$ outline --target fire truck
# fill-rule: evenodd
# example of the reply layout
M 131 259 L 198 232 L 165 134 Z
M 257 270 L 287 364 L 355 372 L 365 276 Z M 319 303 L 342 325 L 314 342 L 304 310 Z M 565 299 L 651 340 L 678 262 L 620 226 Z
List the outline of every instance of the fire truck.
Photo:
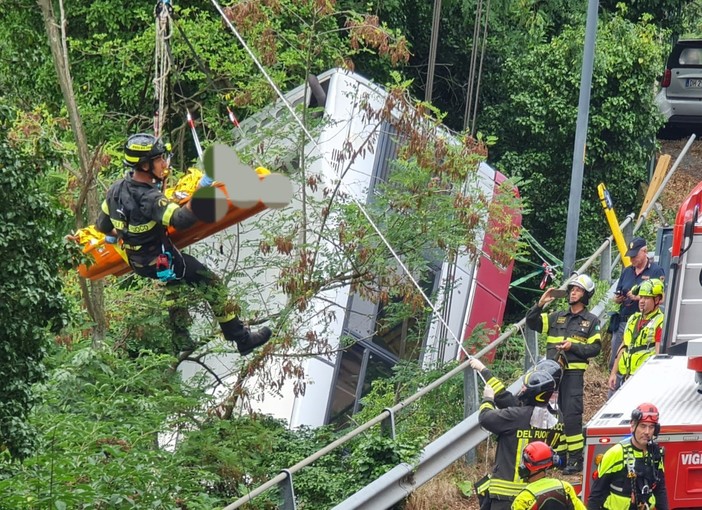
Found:
M 702 508 L 702 225 L 699 214 L 702 203 L 702 182 L 693 190 L 681 205 L 674 223 L 665 302 L 665 320 L 660 354 L 649 359 L 594 416 L 586 425 L 585 436 L 586 444 L 582 496 L 586 502 L 592 486 L 597 457 L 611 446 L 630 435 L 631 412 L 639 403 L 650 402 L 659 408 L 661 428 L 657 441 L 664 449 L 664 462 L 669 504 L 671 509 Z

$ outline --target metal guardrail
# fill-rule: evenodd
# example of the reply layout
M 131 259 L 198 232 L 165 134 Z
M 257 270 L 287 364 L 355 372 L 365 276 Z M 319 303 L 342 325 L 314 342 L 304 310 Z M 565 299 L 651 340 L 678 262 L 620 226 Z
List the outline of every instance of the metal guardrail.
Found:
M 391 421 L 391 430 L 394 430 L 394 414 L 398 412 L 456 375 L 470 369 L 469 359 L 434 381 L 419 391 L 391 408 L 386 409 L 380 414 L 336 440 L 314 454 L 304 459 L 300 462 L 284 470 L 278 475 L 233 503 L 227 506 L 222 510 L 233 510 L 287 479 L 292 479 L 292 475 L 334 449 L 344 444 L 364 432 L 371 427 L 388 419 Z M 475 357 L 480 357 L 494 348 L 511 335 L 513 330 L 501 336 L 478 353 Z M 294 506 L 285 508 L 296 508 Z
M 378 505 L 381 495 L 393 504 L 407 496 L 408 492 L 404 487 L 411 487 L 410 492 L 423 484 L 453 462 L 477 446 L 488 435 L 481 432 L 477 420 L 477 412 L 473 414 L 426 447 L 420 457 L 419 465 L 412 467 L 406 464 L 399 465 L 348 499 L 335 509 L 346 510 L 354 508 L 386 508 Z M 460 373 L 471 371 L 468 359 L 405 400 L 386 410 L 300 462 L 282 471 L 278 475 L 226 507 L 222 510 L 234 510 L 251 501 L 256 497 L 281 483 L 285 510 L 295 510 L 296 505 L 292 480 L 294 474 L 336 448 L 344 444 L 379 423 L 389 420 L 394 437 L 394 420 L 395 414 Z M 517 332 L 525 328 L 525 318 L 511 326 L 501 335 L 473 356 L 479 358 L 495 349 L 503 342 Z M 587 270 L 601 254 L 608 254 L 612 241 L 611 235 L 577 271 L 582 272 Z M 518 389 L 520 384 L 519 380 L 509 386 L 509 390 Z M 631 221 L 633 217 L 627 217 L 622 226 Z M 453 442 L 449 449 L 446 443 L 449 440 Z M 373 486 L 372 490 L 367 488 Z
M 404 463 L 397 466 L 335 507 L 334 510 L 369 509 L 386 508 L 400 501 L 413 491 L 478 445 L 488 435 L 478 425 L 478 413 L 475 412 L 424 448 L 417 463 L 412 465 Z M 284 510 L 296 510 L 293 482 L 293 474 L 379 423 L 389 423 L 389 428 L 394 438 L 395 414 L 455 376 L 472 370 L 467 360 L 406 399 L 366 422 L 307 458 L 284 470 L 278 475 L 226 507 L 222 510 L 234 510 L 251 501 L 259 495 L 280 484 L 282 490 Z M 614 236 L 609 236 L 591 256 L 576 271 L 581 274 L 591 267 L 600 258 L 600 280 L 612 282 L 612 270 L 611 249 Z M 478 358 L 497 348 L 500 344 L 517 332 L 524 331 L 526 321 L 523 319 L 509 327 L 502 335 L 474 355 Z M 654 199 L 632 229 L 634 214 L 629 214 L 619 226 L 628 238 L 635 233 L 646 218 L 651 207 L 656 203 Z M 606 303 L 613 293 L 613 284 L 603 300 L 590 311 L 601 318 L 606 310 Z M 675 170 L 691 145 L 693 137 L 678 157 L 670 174 Z M 509 391 L 517 391 L 521 384 L 519 379 L 509 387 Z M 656 199 L 667 181 L 667 179 L 656 194 Z M 620 258 L 618 253 L 613 264 Z M 531 352 L 536 352 L 534 344 Z
M 469 451 L 475 448 L 488 437 L 489 433 L 482 429 L 478 422 L 478 411 L 470 416 L 425 447 L 416 463 L 412 464 L 402 463 L 333 508 L 333 510 L 350 510 L 354 509 L 375 510 L 389 507 L 409 496 L 412 492 L 462 457 Z M 515 393 L 521 388 L 521 378 L 506 389 Z
M 418 465 L 402 464 L 396 467 L 337 506 L 334 510 L 348 510 L 358 508 L 388 508 L 383 504 L 391 505 L 398 502 L 407 495 L 474 448 L 488 435 L 480 430 L 476 412 L 423 449 Z M 239 508 L 261 494 L 280 484 L 284 501 L 282 508 L 286 510 L 296 510 L 296 504 L 293 485 L 293 474 L 374 426 L 388 420 L 394 437 L 394 424 L 395 414 L 460 373 L 472 371 L 467 360 L 406 399 L 376 416 L 315 453 L 287 469 L 223 509 L 232 510 Z M 525 328 L 525 319 L 522 319 L 473 356 L 479 358 L 495 349 L 507 339 L 517 332 Z M 611 235 L 577 270 L 583 273 L 600 257 L 608 258 L 613 239 Z M 622 222 L 621 228 L 625 227 L 634 219 L 632 214 Z M 518 390 L 520 383 L 519 379 L 508 388 L 511 390 Z M 604 313 L 604 304 L 599 313 Z

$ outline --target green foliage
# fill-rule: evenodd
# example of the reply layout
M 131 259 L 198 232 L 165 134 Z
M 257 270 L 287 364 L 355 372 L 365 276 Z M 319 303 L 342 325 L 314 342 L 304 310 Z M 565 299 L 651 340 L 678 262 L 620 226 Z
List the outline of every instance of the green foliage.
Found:
M 502 86 L 503 100 L 486 108 L 483 119 L 485 131 L 497 133 L 499 140 L 491 154 L 500 169 L 524 179 L 520 191 L 528 200 L 531 212 L 524 216 L 524 226 L 552 253 L 562 253 L 566 228 L 569 187 L 564 185 L 570 178 L 582 55 L 583 27 L 571 27 L 550 41 L 536 45 L 507 60 L 504 68 Z M 654 147 L 656 132 L 662 122 L 653 103 L 653 84 L 663 59 L 655 27 L 645 22 L 634 24 L 618 17 L 599 23 L 592 88 L 578 240 L 578 253 L 591 253 L 607 233 L 596 189 L 598 182 L 605 182 L 616 201 L 616 209 L 624 213 L 635 209 L 639 185 L 647 180 L 647 162 Z
M 458 423 L 463 419 L 463 376 L 457 375 L 438 388 L 430 392 L 421 399 L 404 408 L 396 417 L 396 432 L 398 440 L 413 444 L 418 440 L 418 446 L 434 439 Z M 389 408 L 417 392 L 423 387 L 435 380 L 456 365 L 452 363 L 444 366 L 440 369 L 424 370 L 415 362 L 408 361 L 399 363 L 393 367 L 393 375 L 386 379 L 373 381 L 371 390 L 363 399 L 363 408 L 353 419 L 358 423 L 363 423 L 380 414 L 385 408 Z
M 48 360 L 51 377 L 36 388 L 40 403 L 32 414 L 31 424 L 39 430 L 40 443 L 36 453 L 22 464 L 11 462 L 7 455 L 0 465 L 0 490 L 3 494 L 2 508 L 108 508 L 209 509 L 229 503 L 336 439 L 337 435 L 329 428 L 288 430 L 283 422 L 260 416 L 218 420 L 205 412 L 212 404 L 212 398 L 189 382 L 186 386 L 171 369 L 173 358 L 142 351 L 136 359 L 117 355 L 107 350 L 95 351 L 85 343 L 72 343 L 70 349 L 56 347 Z M 329 508 L 400 462 L 413 462 L 426 437 L 406 435 L 393 441 L 375 428 L 295 474 L 295 488 L 299 508 Z M 256 500 L 252 508 L 276 508 L 280 500 L 274 491 Z M 178 438 L 178 446 L 165 444 Z
M 604 12 L 616 13 L 620 14 L 630 21 L 635 23 L 645 17 L 649 17 L 653 23 L 662 28 L 668 29 L 672 30 L 674 34 L 680 34 L 684 29 L 685 22 L 684 9 L 688 6 L 698 3 L 690 0 L 601 0 L 598 5 Z
M 57 85 L 56 75 L 45 33 L 40 10 L 33 0 L 9 0 L 3 3 L 3 8 L 0 14 L 0 88 L 2 95 L 15 102 L 21 107 L 29 109 L 37 102 L 51 98 L 51 103 L 56 104 L 60 99 L 60 91 Z
M 153 122 L 154 96 L 154 43 L 156 32 L 153 3 L 90 1 L 82 0 L 65 7 L 67 45 L 76 97 L 91 146 L 106 140 L 122 144 L 126 133 L 148 130 Z M 231 106 L 240 118 L 247 116 L 275 98 L 274 91 L 217 11 L 207 5 L 175 2 L 168 47 L 172 58 L 169 68 L 165 133 L 176 148 L 177 161 L 184 166 L 196 155 L 185 120 L 185 111 L 188 107 L 199 121 L 198 130 L 205 147 L 211 140 L 226 141 L 231 139 L 232 128 L 227 117 L 226 106 Z M 345 65 L 356 53 L 379 54 L 394 61 L 405 59 L 405 39 L 378 22 L 350 11 L 336 11 L 332 3 L 285 0 L 281 2 L 239 2 L 224 9 L 227 19 L 239 32 L 280 89 L 286 90 L 303 82 L 308 73 L 318 73 L 332 67 Z M 35 3 L 27 0 L 10 0 L 0 15 L 0 90 L 22 106 L 44 101 L 55 115 L 61 111 L 62 102 L 40 12 Z
M 62 284 L 57 271 L 66 263 L 60 226 L 65 217 L 50 197 L 40 189 L 41 177 L 45 170 L 40 154 L 33 160 L 24 156 L 5 140 L 0 142 L 0 255 L 2 262 L 0 316 L 4 317 L 2 348 L 0 352 L 0 436 L 3 449 L 8 449 L 13 457 L 23 458 L 31 454 L 34 435 L 32 427 L 27 423 L 27 416 L 35 400 L 30 386 L 45 376 L 43 358 L 52 332 L 57 332 L 66 321 Z M 12 111 L 2 104 L 0 108 L 0 126 L 6 131 L 11 121 Z
M 682 9 L 683 27 L 683 31 L 679 34 L 681 38 L 698 38 L 702 37 L 702 5 L 698 2 L 691 2 L 683 5 Z
M 144 353 L 135 360 L 123 359 L 106 351 L 94 351 L 86 344 L 73 344 L 71 350 L 56 348 L 49 361 L 53 370 L 49 379 L 36 389 L 41 401 L 33 413 L 32 423 L 41 432 L 41 444 L 35 455 L 22 464 L 6 463 L 0 465 L 3 508 L 145 508 L 176 509 L 184 504 L 193 509 L 209 509 L 220 503 L 203 492 L 202 485 L 212 480 L 207 472 L 178 454 L 159 447 L 158 442 L 179 431 L 185 431 L 198 424 L 197 409 L 206 401 L 197 389 L 182 385 L 177 375 L 170 370 L 171 358 Z
M 538 360 L 540 353 L 527 353 L 525 347 L 525 342 L 523 336 L 516 334 L 511 336 L 499 345 L 496 351 L 495 357 L 491 368 L 494 372 L 495 376 L 508 383 L 510 383 L 522 374 L 524 370 L 524 361 L 527 356 L 531 356 Z
M 276 475 L 283 469 L 290 467 L 334 440 L 337 435 L 328 426 L 315 429 L 302 428 L 294 431 L 288 430 L 282 422 L 265 417 L 235 419 L 231 421 L 214 421 L 189 434 L 178 452 L 191 458 L 192 462 L 211 473 L 213 481 L 207 490 L 230 503 Z M 298 507 L 311 509 L 331 507 L 400 462 L 411 462 L 420 448 L 417 440 L 393 440 L 382 435 L 376 429 L 367 432 L 350 443 L 333 451 L 293 475 Z M 279 496 L 272 491 L 252 501 L 252 508 L 278 508 Z

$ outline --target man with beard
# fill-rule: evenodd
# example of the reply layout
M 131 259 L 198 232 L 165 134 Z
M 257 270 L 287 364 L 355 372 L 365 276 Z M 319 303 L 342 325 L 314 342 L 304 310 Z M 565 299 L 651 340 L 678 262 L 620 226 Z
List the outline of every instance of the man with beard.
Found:
M 662 450 L 654 440 L 660 430 L 658 409 L 652 403 L 643 403 L 632 411 L 630 424 L 631 436 L 612 446 L 603 456 L 594 475 L 594 481 L 587 505 L 588 510 L 624 510 L 646 508 L 654 508 L 658 510 L 668 510 L 669 506 L 666 491 Z

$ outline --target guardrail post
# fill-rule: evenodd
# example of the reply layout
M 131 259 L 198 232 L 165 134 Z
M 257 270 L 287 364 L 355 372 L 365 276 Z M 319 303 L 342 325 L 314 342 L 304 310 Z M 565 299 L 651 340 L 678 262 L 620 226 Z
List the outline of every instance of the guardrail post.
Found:
M 386 411 L 389 413 L 388 417 L 384 419 L 381 423 L 381 429 L 382 433 L 386 435 L 390 435 L 393 440 L 396 439 L 395 416 L 394 411 L 390 408 L 386 408 L 382 411 Z
M 539 358 L 538 336 L 537 332 L 525 326 L 524 328 L 525 348 L 524 370 L 525 372 L 535 365 Z
M 600 256 L 600 272 L 599 277 L 601 281 L 606 281 L 611 284 L 612 280 L 612 262 L 611 255 L 612 251 L 611 242 L 602 252 Z
M 479 404 L 477 378 L 477 372 L 470 367 L 465 369 L 463 373 L 464 391 L 464 419 L 471 415 L 478 410 Z M 473 448 L 466 453 L 465 458 L 466 463 L 473 464 L 477 457 L 476 450 Z
M 296 510 L 296 503 L 293 485 L 292 474 L 288 469 L 284 469 L 280 472 L 286 474 L 286 478 L 279 485 L 279 490 L 283 498 L 283 510 Z

